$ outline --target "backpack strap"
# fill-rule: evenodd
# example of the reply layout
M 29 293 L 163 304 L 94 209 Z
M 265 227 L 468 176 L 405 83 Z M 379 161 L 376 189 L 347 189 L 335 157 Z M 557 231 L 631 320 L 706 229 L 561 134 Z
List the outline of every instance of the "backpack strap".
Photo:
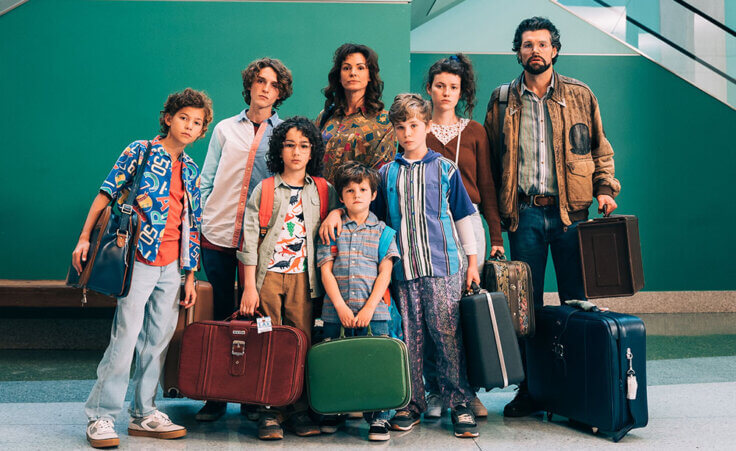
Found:
M 259 239 L 263 240 L 268 230 L 268 225 L 272 215 L 274 199 L 274 194 L 275 180 L 273 176 L 263 180 L 261 188 L 261 196 L 259 208 L 259 224 L 260 230 Z
M 316 185 L 320 202 L 320 219 L 321 221 L 325 219 L 329 212 L 329 189 L 328 184 L 325 178 L 319 177 L 312 177 Z
M 498 103 L 498 126 L 499 134 L 498 132 L 499 140 L 499 155 L 503 154 L 503 151 L 505 143 L 505 136 L 503 131 L 503 127 L 505 115 L 508 104 L 509 92 L 511 83 L 505 83 L 500 86 L 500 89 Z
M 385 257 L 387 253 L 391 243 L 394 242 L 396 233 L 392 228 L 386 226 L 382 232 L 379 240 L 378 251 L 378 256 L 379 262 L 382 262 Z M 390 289 L 387 289 L 383 297 L 383 302 L 390 306 L 391 306 L 391 298 Z

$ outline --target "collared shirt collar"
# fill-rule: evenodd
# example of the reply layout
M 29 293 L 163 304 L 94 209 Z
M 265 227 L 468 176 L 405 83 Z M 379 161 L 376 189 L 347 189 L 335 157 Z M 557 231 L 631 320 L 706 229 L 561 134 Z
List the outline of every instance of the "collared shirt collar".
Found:
M 427 154 L 420 160 L 423 164 L 434 160 L 440 157 L 441 155 L 433 150 L 428 148 Z M 395 161 L 403 165 L 409 166 L 410 164 L 404 157 L 403 151 L 402 153 L 397 152 L 395 157 Z
M 367 218 L 363 225 L 367 227 L 374 227 L 379 224 L 377 216 L 372 212 L 369 211 L 369 214 Z M 342 220 L 343 218 L 343 224 L 346 225 L 351 224 L 357 227 L 357 223 L 348 216 L 347 213 L 343 213 Z
M 551 97 L 555 90 L 555 86 L 556 76 L 555 72 L 553 71 L 551 80 L 550 84 L 547 89 L 546 93 L 544 97 Z M 524 76 L 524 73 L 522 73 L 521 82 L 520 84 L 521 86 L 520 94 L 523 95 L 527 92 L 536 95 L 534 92 L 526 87 Z
M 277 174 L 274 175 L 275 180 L 274 181 L 274 185 L 277 187 L 281 185 L 288 187 L 292 187 L 282 179 L 281 175 L 277 173 Z M 314 182 L 313 178 L 308 174 L 306 174 L 305 178 L 305 182 L 304 186 L 311 184 L 315 183 Z
M 165 156 L 171 159 L 170 155 L 165 149 L 161 143 L 161 140 L 164 138 L 160 135 L 157 135 L 151 142 L 151 151 Z M 183 150 L 178 159 L 180 161 L 186 164 L 193 164 L 194 160 L 185 152 Z
M 252 122 L 247 116 L 246 112 L 247 114 L 248 109 L 243 109 L 237 117 L 237 120 L 240 122 L 244 121 L 248 122 Z M 273 128 L 275 121 L 279 119 L 278 113 L 274 110 L 272 110 L 273 114 L 265 121 L 268 121 Z

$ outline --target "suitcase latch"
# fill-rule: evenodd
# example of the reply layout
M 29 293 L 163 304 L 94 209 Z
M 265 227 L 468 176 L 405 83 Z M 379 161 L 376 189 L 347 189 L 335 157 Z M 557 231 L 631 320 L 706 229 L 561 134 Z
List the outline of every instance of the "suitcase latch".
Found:
M 560 343 L 553 343 L 552 346 L 552 350 L 558 359 L 563 359 L 564 357 L 564 347 L 565 346 Z
M 235 356 L 243 356 L 245 352 L 245 341 L 239 340 L 233 340 L 231 348 L 231 354 Z

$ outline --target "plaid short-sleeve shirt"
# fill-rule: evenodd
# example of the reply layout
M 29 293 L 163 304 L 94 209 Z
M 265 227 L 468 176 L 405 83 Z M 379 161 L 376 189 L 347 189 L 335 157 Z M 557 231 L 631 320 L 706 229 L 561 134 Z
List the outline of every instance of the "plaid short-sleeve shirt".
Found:
M 317 246 L 317 265 L 321 266 L 329 261 L 334 261 L 332 271 L 336 279 L 343 299 L 353 312 L 357 313 L 362 309 L 371 293 L 378 274 L 378 267 L 385 257 L 395 259 L 400 256 L 393 238 L 384 255 L 379 255 L 379 244 L 382 233 L 389 227 L 371 212 L 364 224 L 358 225 L 344 214 L 342 218 L 343 226 L 342 232 L 338 238 L 329 245 L 325 245 L 320 242 Z M 325 295 L 322 312 L 322 320 L 328 323 L 340 323 L 339 317 L 329 297 Z M 382 301 L 377 305 L 372 321 L 387 321 L 391 319 L 387 304 Z

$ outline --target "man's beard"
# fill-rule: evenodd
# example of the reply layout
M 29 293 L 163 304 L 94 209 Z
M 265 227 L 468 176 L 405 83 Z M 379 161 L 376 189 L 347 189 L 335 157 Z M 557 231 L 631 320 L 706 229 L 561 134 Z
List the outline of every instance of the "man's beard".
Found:
M 522 64 L 525 71 L 533 75 L 538 75 L 548 70 L 551 64 L 546 62 L 542 57 L 538 58 L 545 63 L 541 65 L 535 65 L 529 64 L 533 58 L 527 60 L 526 64 Z

